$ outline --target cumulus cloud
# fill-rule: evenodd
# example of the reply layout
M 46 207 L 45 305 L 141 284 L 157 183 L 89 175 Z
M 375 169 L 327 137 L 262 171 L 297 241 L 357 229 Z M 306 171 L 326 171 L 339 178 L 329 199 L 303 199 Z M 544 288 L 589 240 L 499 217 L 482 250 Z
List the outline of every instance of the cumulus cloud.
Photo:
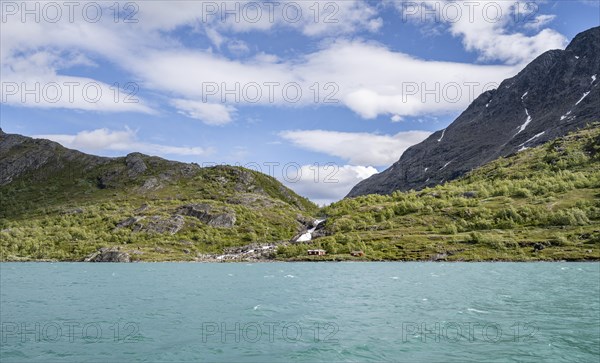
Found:
M 164 145 L 142 142 L 137 139 L 136 132 L 130 129 L 120 130 L 101 129 L 85 130 L 75 134 L 58 134 L 36 135 L 32 137 L 47 139 L 57 142 L 66 147 L 89 152 L 107 151 L 140 152 L 155 155 L 205 156 L 210 154 L 214 151 L 210 148 L 192 147 L 184 147 Z
M 394 135 L 383 135 L 368 133 L 358 133 L 318 130 L 292 130 L 279 133 L 281 137 L 304 149 L 319 152 L 346 160 L 352 164 L 361 165 L 387 166 L 398 160 L 404 151 L 409 147 L 426 139 L 432 133 L 425 131 L 412 131 L 400 132 Z
M 320 205 L 326 205 L 341 199 L 359 182 L 378 172 L 374 167 L 366 166 L 345 165 L 340 166 L 333 163 L 318 165 L 318 168 L 313 165 L 303 165 L 297 175 L 281 180 L 284 184 L 299 194 L 307 197 L 314 202 Z

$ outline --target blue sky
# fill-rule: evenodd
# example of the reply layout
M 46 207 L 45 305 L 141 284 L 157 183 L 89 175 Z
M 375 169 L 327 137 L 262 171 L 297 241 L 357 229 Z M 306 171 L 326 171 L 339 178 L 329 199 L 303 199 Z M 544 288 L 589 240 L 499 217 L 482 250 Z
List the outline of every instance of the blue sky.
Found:
M 120 2 L 117 13 L 113 2 L 76 2 L 71 14 L 62 3 L 28 2 L 25 10 L 21 2 L 2 1 L 1 48 L 2 94 L 1 125 L 5 132 L 49 138 L 75 149 L 113 157 L 136 151 L 188 162 L 242 164 L 270 173 L 296 191 L 321 204 L 342 198 L 355 183 L 393 164 L 407 147 L 446 127 L 479 93 L 516 74 L 531 60 L 548 49 L 564 48 L 577 33 L 600 24 L 598 1 L 475 1 L 468 4 L 451 1 L 347 1 L 281 1 L 277 3 L 244 1 L 152 1 Z

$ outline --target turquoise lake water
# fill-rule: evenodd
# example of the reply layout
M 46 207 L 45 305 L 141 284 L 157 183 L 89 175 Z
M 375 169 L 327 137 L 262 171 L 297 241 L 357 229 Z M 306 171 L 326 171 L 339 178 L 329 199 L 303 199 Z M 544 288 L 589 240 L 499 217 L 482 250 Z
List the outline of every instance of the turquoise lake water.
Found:
M 311 362 L 315 361 L 488 362 L 598 362 L 600 355 L 600 263 L 273 263 L 251 264 L 147 263 L 121 264 L 58 263 L 1 263 L 0 268 L 0 321 L 2 329 L 0 356 L 1 362 L 106 361 L 244 361 Z

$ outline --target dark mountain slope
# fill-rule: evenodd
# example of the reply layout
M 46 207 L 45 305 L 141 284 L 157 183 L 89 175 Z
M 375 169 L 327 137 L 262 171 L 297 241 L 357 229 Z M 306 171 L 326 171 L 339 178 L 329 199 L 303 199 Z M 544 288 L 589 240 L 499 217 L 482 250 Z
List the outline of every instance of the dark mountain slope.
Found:
M 348 197 L 370 194 L 389 194 L 397 190 L 420 189 L 454 179 L 497 158 L 515 153 L 526 148 L 530 148 L 580 128 L 589 123 L 600 119 L 600 26 L 577 35 L 566 49 L 548 51 L 537 58 L 514 77 L 503 81 L 497 89 L 483 93 L 446 129 L 435 133 L 423 142 L 408 149 L 396 163 L 386 170 L 361 182 L 352 189 Z

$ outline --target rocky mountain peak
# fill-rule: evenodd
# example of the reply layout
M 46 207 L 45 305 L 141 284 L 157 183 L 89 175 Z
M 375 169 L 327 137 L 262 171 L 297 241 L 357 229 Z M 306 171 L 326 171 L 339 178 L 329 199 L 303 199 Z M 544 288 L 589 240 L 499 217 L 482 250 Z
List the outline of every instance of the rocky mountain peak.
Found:
M 504 80 L 497 89 L 482 93 L 448 128 L 436 132 L 423 142 L 408 149 L 395 164 L 388 169 L 361 182 L 352 189 L 348 196 L 352 197 L 367 194 L 389 194 L 397 190 L 421 189 L 455 179 L 488 162 L 533 147 L 577 129 L 600 119 L 600 27 L 595 27 L 577 35 L 565 50 L 551 50 L 539 56 L 514 77 Z

